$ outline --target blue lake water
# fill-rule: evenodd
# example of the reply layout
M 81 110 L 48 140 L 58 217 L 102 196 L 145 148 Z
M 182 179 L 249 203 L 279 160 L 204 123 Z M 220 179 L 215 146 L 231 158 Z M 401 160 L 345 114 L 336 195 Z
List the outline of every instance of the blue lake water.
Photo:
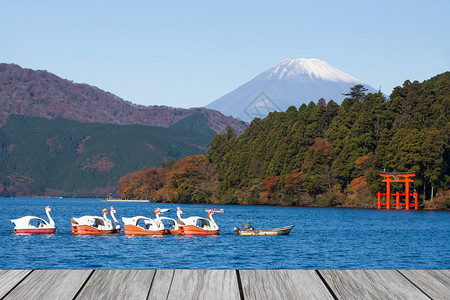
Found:
M 225 213 L 215 215 L 215 220 L 221 229 L 220 236 L 126 236 L 122 233 L 106 236 L 76 236 L 71 233 L 70 218 L 86 215 L 101 215 L 101 210 L 113 205 L 119 213 L 117 218 L 142 215 L 154 218 L 153 210 L 157 207 L 173 209 L 164 216 L 176 218 L 176 207 L 180 205 L 187 216 L 206 216 L 205 210 L 214 207 L 210 205 L 191 205 L 140 203 L 109 203 L 96 199 L 44 199 L 0 198 L 0 269 L 294 269 L 450 269 L 450 213 L 444 212 L 347 209 L 250 206 L 216 206 L 217 210 L 224 207 Z M 9 220 L 27 215 L 33 215 L 46 219 L 44 207 L 50 205 L 57 228 L 55 235 L 18 235 L 13 232 L 13 225 Z M 295 225 L 289 236 L 235 236 L 232 228 L 240 225 L 249 220 L 256 229 Z

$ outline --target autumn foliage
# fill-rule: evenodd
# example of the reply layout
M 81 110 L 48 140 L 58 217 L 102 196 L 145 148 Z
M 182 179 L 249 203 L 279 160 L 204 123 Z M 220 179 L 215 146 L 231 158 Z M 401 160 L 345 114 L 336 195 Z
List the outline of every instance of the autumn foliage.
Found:
M 275 176 L 273 177 L 268 177 L 262 180 L 262 192 L 260 196 L 260 198 L 262 201 L 267 203 L 270 199 L 274 198 L 277 190 L 278 190 L 278 185 L 280 180 L 280 176 Z
M 211 165 L 206 164 L 205 155 L 194 155 L 182 159 L 166 167 L 157 168 L 153 167 L 142 171 L 138 171 L 121 177 L 119 181 L 119 191 L 123 199 L 146 199 L 155 202 L 200 203 L 217 203 L 217 182 Z
M 45 71 L 37 71 L 26 69 L 14 64 L 0 63 L 0 97 L 1 101 L 0 118 L 0 126 L 5 123 L 9 115 L 16 114 L 40 117 L 47 119 L 51 119 L 57 116 L 85 123 L 122 124 L 138 124 L 142 125 L 168 127 L 193 114 L 201 114 L 207 119 L 210 126 L 217 133 L 222 132 L 230 125 L 238 132 L 243 132 L 247 127 L 245 123 L 237 119 L 224 115 L 217 111 L 204 108 L 194 108 L 186 109 L 163 106 L 142 106 L 133 104 L 107 92 L 86 84 L 77 84 Z
M 367 182 L 365 176 L 360 176 L 362 177 L 355 178 L 355 179 L 351 181 L 351 184 L 353 192 L 359 192 L 366 188 L 367 186 Z

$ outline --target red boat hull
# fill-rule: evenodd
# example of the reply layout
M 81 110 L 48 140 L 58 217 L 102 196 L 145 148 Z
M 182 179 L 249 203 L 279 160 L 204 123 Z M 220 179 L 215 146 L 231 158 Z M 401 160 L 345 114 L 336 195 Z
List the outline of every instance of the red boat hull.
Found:
M 56 229 L 57 228 L 37 228 L 33 229 L 15 229 L 15 233 L 33 234 L 51 234 L 55 233 Z
M 99 235 L 110 234 L 119 233 L 120 230 L 113 229 L 109 230 L 100 230 L 96 228 L 91 227 L 91 226 L 84 225 L 80 225 L 78 226 L 72 226 L 72 233 L 78 235 Z
M 208 230 L 191 225 L 187 225 L 189 226 L 183 226 L 182 228 L 184 232 L 185 235 L 217 235 L 219 234 L 219 230 Z
M 125 235 L 162 235 L 166 232 L 165 231 L 164 229 L 160 230 L 152 231 L 154 230 L 148 230 L 132 225 L 124 225 Z

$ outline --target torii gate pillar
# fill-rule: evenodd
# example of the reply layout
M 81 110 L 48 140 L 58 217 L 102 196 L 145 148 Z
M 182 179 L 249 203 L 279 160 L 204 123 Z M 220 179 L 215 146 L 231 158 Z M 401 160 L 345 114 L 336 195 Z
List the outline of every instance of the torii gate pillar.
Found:
M 410 184 L 415 180 L 411 178 L 417 176 L 413 173 L 396 173 L 380 172 L 380 176 L 384 179 L 381 181 L 386 183 L 386 193 L 378 193 L 378 209 L 381 209 L 383 205 L 387 210 L 391 209 L 391 196 L 396 196 L 396 204 L 395 208 L 398 210 L 404 207 L 405 210 L 409 210 L 412 205 L 416 211 L 418 208 L 418 193 L 410 194 Z M 391 182 L 405 182 L 405 193 L 399 193 L 391 194 Z M 410 200 L 410 196 L 414 196 L 415 199 L 414 204 L 411 205 Z M 381 196 L 386 196 L 386 200 L 383 204 L 381 201 Z M 400 196 L 405 196 L 405 202 L 400 202 Z

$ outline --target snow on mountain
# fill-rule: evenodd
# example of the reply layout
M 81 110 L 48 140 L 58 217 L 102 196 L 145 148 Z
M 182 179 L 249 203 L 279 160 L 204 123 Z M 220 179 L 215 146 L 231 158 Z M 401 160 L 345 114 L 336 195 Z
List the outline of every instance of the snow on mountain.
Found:
M 318 59 L 303 59 L 286 59 L 271 69 L 264 72 L 262 77 L 284 79 L 297 79 L 301 82 L 307 75 L 311 81 L 316 78 L 336 82 L 341 81 L 349 83 L 356 82 L 361 83 L 359 80 L 333 67 L 326 62 Z
M 327 101 L 332 100 L 340 104 L 346 96 L 341 94 L 349 92 L 350 88 L 357 84 L 363 84 L 368 90 L 367 92 L 377 92 L 375 89 L 342 71 L 335 68 L 324 61 L 315 58 L 307 59 L 301 59 L 286 59 L 277 65 L 265 71 L 246 83 L 229 93 L 207 105 L 206 108 L 218 110 L 224 114 L 239 118 L 244 121 L 250 122 L 255 117 L 264 118 L 270 111 L 284 111 L 290 106 L 300 107 L 303 103 L 316 102 L 322 97 Z

